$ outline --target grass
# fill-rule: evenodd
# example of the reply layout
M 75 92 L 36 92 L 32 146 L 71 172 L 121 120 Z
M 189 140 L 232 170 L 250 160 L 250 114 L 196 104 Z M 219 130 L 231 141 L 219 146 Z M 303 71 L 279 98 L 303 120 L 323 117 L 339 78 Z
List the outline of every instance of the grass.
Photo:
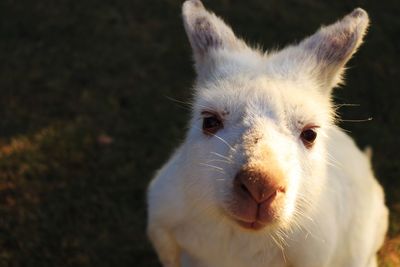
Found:
M 22 1 L 2 0 L 0 6 L 0 266 L 160 266 L 145 236 L 145 188 L 154 172 L 165 161 L 184 135 L 188 111 L 169 99 L 190 100 L 194 73 L 191 66 L 189 46 L 181 24 L 180 13 L 181 1 L 174 0 L 58 1 Z M 343 1 L 328 3 L 313 0 L 295 1 L 238 1 L 221 0 L 203 2 L 228 21 L 240 36 L 244 36 L 252 44 L 261 43 L 270 48 L 281 46 L 310 34 L 322 23 L 329 24 L 359 5 L 370 13 L 372 24 L 365 43 L 351 63 L 345 87 L 336 91 L 336 103 L 355 103 L 361 105 L 340 108 L 343 119 L 362 119 L 373 117 L 373 121 L 361 123 L 342 122 L 341 126 L 350 131 L 361 147 L 371 145 L 374 150 L 373 164 L 377 174 L 387 193 L 387 202 L 391 210 L 391 224 L 388 239 L 380 254 L 381 266 L 400 266 L 400 179 L 400 158 L 399 154 L 400 114 L 398 79 L 400 72 L 397 62 L 400 54 L 397 37 L 400 33 L 400 4 L 396 1 L 375 2 Z

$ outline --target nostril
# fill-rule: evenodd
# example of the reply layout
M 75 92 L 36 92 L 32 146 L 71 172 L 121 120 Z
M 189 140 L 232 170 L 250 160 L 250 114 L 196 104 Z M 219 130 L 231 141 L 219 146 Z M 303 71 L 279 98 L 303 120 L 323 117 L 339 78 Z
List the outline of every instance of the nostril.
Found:
M 241 183 L 240 185 L 240 189 L 247 194 L 251 195 L 250 191 L 248 189 L 245 184 Z
M 273 200 L 276 196 L 278 192 L 278 190 L 274 191 L 272 191 L 269 196 L 268 194 L 264 201 L 265 202 L 267 202 Z
M 244 201 L 251 199 L 258 203 L 269 202 L 273 202 L 277 196 L 281 193 L 285 193 L 286 189 L 281 180 L 279 176 L 273 175 L 266 171 L 261 171 L 257 169 L 241 169 L 236 175 L 233 182 L 234 190 Z

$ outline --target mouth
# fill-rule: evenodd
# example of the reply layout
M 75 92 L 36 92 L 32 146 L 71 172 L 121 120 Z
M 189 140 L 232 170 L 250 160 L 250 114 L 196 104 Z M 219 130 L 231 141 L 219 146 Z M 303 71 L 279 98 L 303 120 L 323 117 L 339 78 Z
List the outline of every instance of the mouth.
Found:
M 239 220 L 236 220 L 237 223 L 242 227 L 249 230 L 253 230 L 255 231 L 263 229 L 266 225 L 258 221 L 248 222 L 243 221 Z
M 258 203 L 250 198 L 239 198 L 235 200 L 235 205 L 230 205 L 227 211 L 234 223 L 244 230 L 257 231 L 262 229 L 277 224 L 281 215 L 285 200 L 284 195 L 284 191 L 277 190 L 275 193 L 271 194 L 271 196 L 262 203 Z

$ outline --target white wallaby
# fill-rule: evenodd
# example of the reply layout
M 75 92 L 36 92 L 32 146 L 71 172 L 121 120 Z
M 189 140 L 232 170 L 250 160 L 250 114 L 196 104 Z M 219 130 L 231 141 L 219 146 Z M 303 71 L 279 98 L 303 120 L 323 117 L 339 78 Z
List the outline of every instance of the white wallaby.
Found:
M 383 243 L 388 224 L 388 210 L 384 203 L 384 193 L 374 176 L 368 156 L 359 150 L 353 140 L 334 124 L 335 110 L 331 100 L 331 90 L 340 83 L 346 63 L 361 44 L 369 22 L 367 12 L 358 8 L 334 24 L 322 28 L 313 35 L 294 45 L 277 52 L 265 53 L 247 46 L 219 17 L 207 11 L 199 0 L 188 0 L 183 5 L 183 21 L 193 51 L 197 76 L 192 117 L 185 140 L 151 182 L 148 193 L 148 234 L 164 267 L 368 267 L 377 266 L 377 251 Z

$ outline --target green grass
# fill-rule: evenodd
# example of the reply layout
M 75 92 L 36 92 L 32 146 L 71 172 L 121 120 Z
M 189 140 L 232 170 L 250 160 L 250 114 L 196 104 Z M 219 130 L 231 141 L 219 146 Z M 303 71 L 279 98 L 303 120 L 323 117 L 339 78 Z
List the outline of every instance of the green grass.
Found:
M 180 13 L 181 1 L 174 0 L 60 1 L 22 1 L 2 0 L 0 6 L 0 266 L 158 266 L 157 260 L 145 236 L 145 188 L 154 172 L 165 161 L 184 135 L 188 111 L 167 98 L 189 101 L 191 96 L 190 88 L 194 77 L 189 46 L 181 24 Z M 362 119 L 373 117 L 371 122 L 357 123 L 343 122 L 341 126 L 350 131 L 361 147 L 371 145 L 374 150 L 373 162 L 377 175 L 387 191 L 387 201 L 392 210 L 389 240 L 381 254 L 382 266 L 399 266 L 400 207 L 400 155 L 400 112 L 398 82 L 400 71 L 398 66 L 399 54 L 400 4 L 396 1 L 373 2 L 349 1 L 326 3 L 314 0 L 294 1 L 205 1 L 206 5 L 225 18 L 240 36 L 244 36 L 251 44 L 260 43 L 269 48 L 280 47 L 311 33 L 323 24 L 332 22 L 359 5 L 370 13 L 372 24 L 365 43 L 350 64 L 345 87 L 336 91 L 337 103 L 355 103 L 361 106 L 344 107 L 340 109 L 343 119 Z

